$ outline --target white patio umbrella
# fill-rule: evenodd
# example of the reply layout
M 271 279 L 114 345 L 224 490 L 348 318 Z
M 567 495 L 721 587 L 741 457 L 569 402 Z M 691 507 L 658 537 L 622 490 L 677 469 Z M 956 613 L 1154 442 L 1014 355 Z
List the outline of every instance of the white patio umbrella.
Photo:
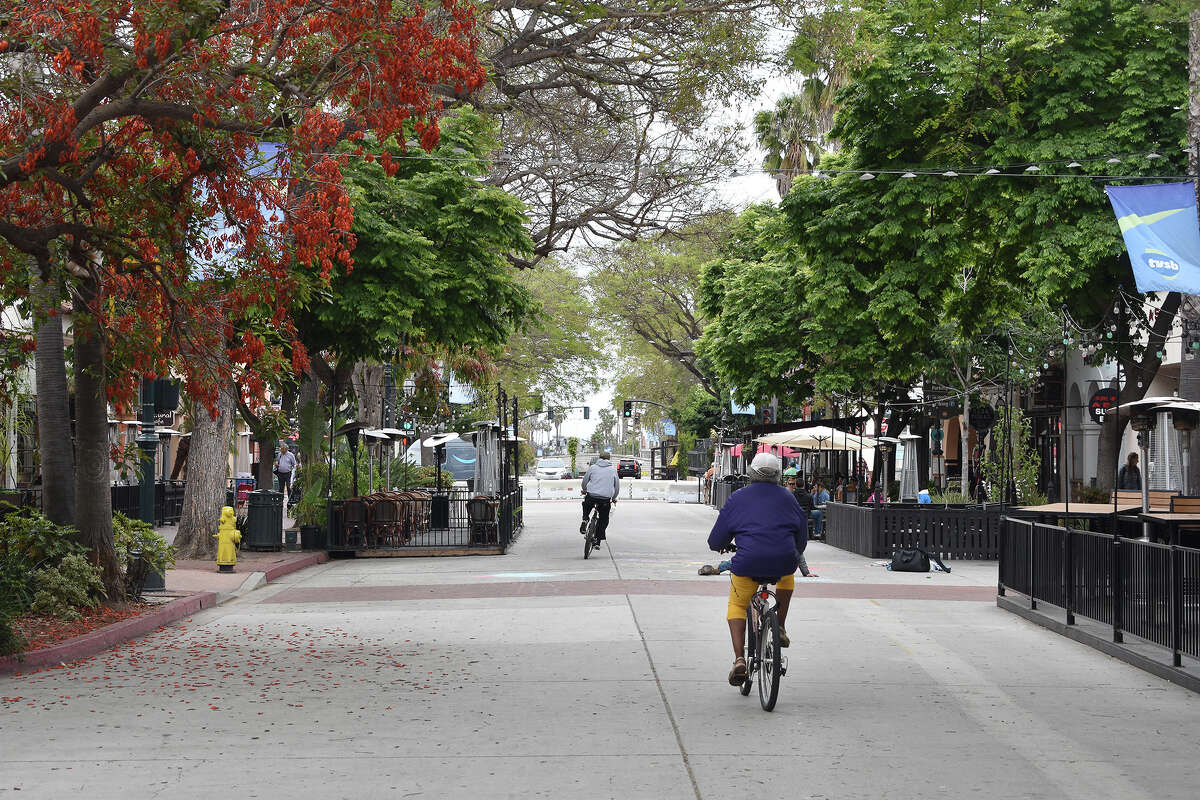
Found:
M 910 499 L 916 501 L 918 492 L 917 467 L 917 460 L 913 441 L 921 439 L 919 435 L 905 432 L 900 434 L 899 439 L 903 441 L 905 448 L 900 480 L 900 498 L 902 502 Z

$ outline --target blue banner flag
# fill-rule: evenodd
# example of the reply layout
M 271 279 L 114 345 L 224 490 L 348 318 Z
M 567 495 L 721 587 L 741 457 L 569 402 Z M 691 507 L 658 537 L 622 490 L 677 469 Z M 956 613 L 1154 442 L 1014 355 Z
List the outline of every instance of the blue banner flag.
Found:
M 1174 291 L 1200 295 L 1200 228 L 1198 224 L 1194 183 L 1190 182 L 1131 186 L 1106 186 L 1105 190 L 1112 205 L 1129 254 L 1137 289 L 1141 292 Z

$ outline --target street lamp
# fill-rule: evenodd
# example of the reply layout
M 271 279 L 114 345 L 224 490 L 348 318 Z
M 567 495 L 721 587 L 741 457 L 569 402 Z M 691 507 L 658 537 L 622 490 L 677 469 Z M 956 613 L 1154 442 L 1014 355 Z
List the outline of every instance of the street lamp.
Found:
M 141 471 L 139 477 L 139 519 L 153 526 L 155 522 L 154 515 L 155 493 L 155 471 L 156 453 L 159 443 L 159 438 L 156 432 L 155 407 L 155 380 L 143 376 L 141 387 L 141 412 L 140 429 L 136 442 L 141 454 Z

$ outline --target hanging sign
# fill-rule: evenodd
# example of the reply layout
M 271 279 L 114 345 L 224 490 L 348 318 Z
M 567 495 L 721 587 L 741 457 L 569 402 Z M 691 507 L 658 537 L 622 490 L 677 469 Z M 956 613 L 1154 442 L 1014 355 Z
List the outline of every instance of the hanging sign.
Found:
M 1118 400 L 1118 391 L 1113 388 L 1101 388 L 1094 392 L 1089 402 L 1089 410 L 1092 420 L 1097 424 L 1103 424 L 1109 411 L 1116 408 Z
M 992 406 L 988 404 L 984 404 L 978 407 L 972 407 L 970 410 L 970 418 L 969 423 L 971 428 L 980 431 L 987 431 L 994 427 L 996 420 L 996 413 Z
M 1137 289 L 1141 292 L 1160 291 L 1200 293 L 1200 230 L 1197 225 L 1195 187 L 1191 181 L 1174 183 L 1128 186 L 1106 186 L 1105 190 L 1116 214 L 1118 225 L 1125 241 Z

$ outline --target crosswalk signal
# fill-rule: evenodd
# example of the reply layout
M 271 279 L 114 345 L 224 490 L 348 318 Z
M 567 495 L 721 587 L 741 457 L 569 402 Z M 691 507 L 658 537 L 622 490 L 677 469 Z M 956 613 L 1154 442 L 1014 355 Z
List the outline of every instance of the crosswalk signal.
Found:
M 629 418 L 633 416 L 632 405 L 632 401 L 627 400 L 623 402 L 623 415 L 625 418 Z
M 763 424 L 770 424 L 773 422 L 772 411 L 771 407 L 766 407 L 762 409 L 762 420 Z

